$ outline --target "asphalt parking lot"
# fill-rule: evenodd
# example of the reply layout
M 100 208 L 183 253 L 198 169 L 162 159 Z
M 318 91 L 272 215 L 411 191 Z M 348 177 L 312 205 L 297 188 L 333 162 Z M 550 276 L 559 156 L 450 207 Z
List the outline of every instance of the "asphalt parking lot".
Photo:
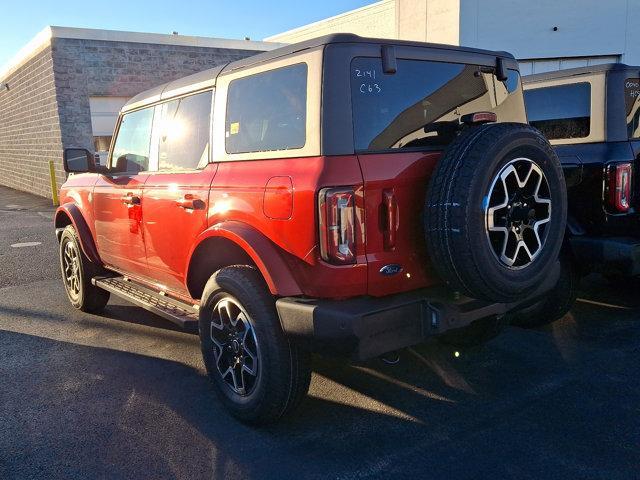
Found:
M 279 425 L 263 429 L 251 429 L 229 418 L 215 400 L 204 371 L 196 335 L 179 331 L 168 322 L 114 299 L 101 316 L 76 312 L 68 305 L 59 277 L 56 241 L 52 229 L 53 210 L 47 201 L 0 186 L 0 479 L 114 478 L 163 479 L 236 478 L 399 478 L 471 479 L 492 478 L 537 479 L 640 479 L 640 281 L 612 284 L 597 276 L 587 277 L 573 312 L 546 328 L 530 330 L 511 327 L 487 344 L 459 352 L 432 341 L 402 355 L 398 366 L 388 366 L 377 360 L 358 366 L 315 357 L 310 395 L 296 414 Z

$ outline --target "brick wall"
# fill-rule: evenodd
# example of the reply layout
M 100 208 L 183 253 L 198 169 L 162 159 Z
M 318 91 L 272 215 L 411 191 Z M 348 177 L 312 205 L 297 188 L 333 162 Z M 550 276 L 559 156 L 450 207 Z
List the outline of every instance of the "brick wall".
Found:
M 29 191 L 44 196 L 50 197 L 48 159 L 59 160 L 62 155 L 62 149 L 51 48 L 46 47 L 3 81 L 9 84 L 9 90 L 0 89 L 0 183 L 21 190 Z M 64 174 L 60 164 L 58 174 L 61 180 Z
M 260 52 L 245 50 L 59 38 L 52 38 L 51 45 L 24 64 L 6 80 L 10 86 L 9 92 L 0 91 L 0 184 L 50 197 L 48 159 L 54 160 L 59 186 L 65 178 L 62 166 L 62 149 L 70 147 L 83 147 L 93 150 L 93 144 L 89 96 L 132 96 L 151 87 L 200 71 Z

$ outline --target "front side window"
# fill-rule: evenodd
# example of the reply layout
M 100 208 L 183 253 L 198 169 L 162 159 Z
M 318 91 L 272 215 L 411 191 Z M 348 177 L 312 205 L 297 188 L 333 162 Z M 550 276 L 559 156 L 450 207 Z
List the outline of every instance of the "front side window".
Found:
M 531 125 L 539 129 L 548 140 L 561 139 L 584 138 L 589 136 L 590 132 L 591 100 L 591 88 L 588 82 L 525 90 L 524 94 L 528 120 Z
M 210 120 L 212 91 L 201 93 L 177 99 L 162 104 L 161 111 L 158 154 L 159 154 L 159 171 L 190 170 L 204 167 L 208 163 L 209 155 Z
M 249 76 L 232 81 L 229 86 L 225 130 L 225 143 L 227 154 L 297 149 L 304 147 L 306 136 L 307 72 L 307 65 L 302 63 Z
M 628 137 L 631 139 L 635 139 L 640 138 L 640 78 L 629 78 L 625 80 L 625 97 L 626 119 L 628 130 Z
M 153 106 L 126 114 L 122 117 L 114 146 L 111 164 L 111 168 L 117 172 L 136 172 L 149 170 L 149 158 L 151 135 L 154 111 Z
M 357 151 L 370 151 L 403 148 L 443 147 L 450 143 L 460 131 L 460 116 L 485 110 L 497 113 L 499 121 L 517 121 L 524 118 L 521 106 L 521 90 L 518 71 L 510 70 L 507 82 L 498 82 L 491 70 L 475 65 L 415 60 L 397 60 L 397 72 L 386 76 L 382 71 L 381 59 L 360 57 L 353 60 L 351 66 L 351 91 L 355 146 Z

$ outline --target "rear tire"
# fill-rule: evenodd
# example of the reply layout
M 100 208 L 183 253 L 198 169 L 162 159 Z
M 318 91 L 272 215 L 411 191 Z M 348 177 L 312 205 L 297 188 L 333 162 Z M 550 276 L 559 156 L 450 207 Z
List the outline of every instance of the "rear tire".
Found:
M 68 225 L 64 230 L 61 236 L 59 252 L 62 277 L 66 292 L 70 302 L 75 308 L 88 313 L 97 313 L 103 310 L 109 299 L 110 293 L 91 284 L 91 279 L 103 272 L 102 268 L 89 260 L 82 250 L 78 235 L 73 225 Z
M 275 306 L 275 302 L 259 272 L 251 266 L 230 266 L 218 270 L 207 282 L 202 297 L 199 318 L 199 332 L 204 362 L 209 376 L 221 401 L 229 412 L 241 421 L 252 424 L 261 424 L 273 422 L 293 411 L 307 394 L 311 378 L 310 354 L 290 341 L 283 332 Z

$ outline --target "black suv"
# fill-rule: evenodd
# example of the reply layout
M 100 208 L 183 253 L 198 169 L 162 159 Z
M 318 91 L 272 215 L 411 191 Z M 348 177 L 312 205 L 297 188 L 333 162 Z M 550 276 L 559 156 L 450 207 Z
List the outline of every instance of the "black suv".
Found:
M 562 164 L 567 185 L 569 204 L 565 250 L 568 268 L 579 273 L 599 272 L 612 277 L 640 275 L 640 225 L 638 215 L 638 186 L 634 181 L 634 168 L 640 153 L 640 68 L 621 64 L 604 64 L 539 74 L 523 77 L 527 114 L 530 124 L 540 130 L 554 147 Z

